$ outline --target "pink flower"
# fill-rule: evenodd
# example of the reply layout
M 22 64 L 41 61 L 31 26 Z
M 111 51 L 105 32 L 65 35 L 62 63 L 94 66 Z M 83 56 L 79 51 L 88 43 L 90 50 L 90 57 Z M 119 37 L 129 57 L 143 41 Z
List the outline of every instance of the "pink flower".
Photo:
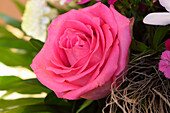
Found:
M 170 51 L 167 50 L 163 52 L 161 56 L 161 59 L 159 63 L 159 70 L 163 72 L 166 78 L 170 79 Z
M 129 19 L 125 17 L 116 11 L 111 4 L 110 8 L 101 3 L 98 3 L 94 5 L 86 8 L 76 10 L 72 10 L 62 15 L 58 16 L 58 18 L 54 19 L 48 29 L 48 37 L 43 47 L 36 57 L 35 57 L 31 66 L 35 73 L 39 81 L 46 86 L 54 91 L 59 98 L 71 99 L 75 99 L 84 98 L 92 100 L 99 99 L 107 96 L 110 92 L 111 85 L 122 72 L 124 70 L 127 63 L 128 52 L 131 40 L 130 30 L 129 23 Z
M 165 45 L 166 49 L 170 51 L 170 39 L 168 39 L 167 41 L 166 39 Z
M 108 0 L 108 4 L 113 4 L 118 0 Z

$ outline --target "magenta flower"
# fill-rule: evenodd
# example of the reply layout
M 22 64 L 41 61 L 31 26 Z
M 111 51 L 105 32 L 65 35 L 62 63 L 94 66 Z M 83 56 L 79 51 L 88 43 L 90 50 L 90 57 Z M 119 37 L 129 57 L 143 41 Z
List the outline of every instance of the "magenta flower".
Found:
M 118 0 L 108 0 L 108 4 L 113 4 Z
M 166 49 L 170 51 L 170 39 L 168 39 L 167 41 L 166 39 L 165 45 Z
M 170 51 L 167 50 L 163 52 L 161 56 L 161 59 L 159 63 L 159 70 L 164 73 L 165 77 L 169 79 L 170 79 Z

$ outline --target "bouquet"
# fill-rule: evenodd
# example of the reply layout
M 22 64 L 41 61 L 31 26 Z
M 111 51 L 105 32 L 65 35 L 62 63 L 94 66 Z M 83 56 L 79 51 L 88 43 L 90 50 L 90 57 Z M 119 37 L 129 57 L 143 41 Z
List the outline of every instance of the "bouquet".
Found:
M 170 1 L 166 0 L 96 0 L 62 0 L 58 1 L 54 0 L 28 0 L 25 6 L 16 0 L 13 0 L 14 3 L 22 13 L 22 21 L 19 21 L 7 15 L 0 13 L 0 18 L 6 21 L 6 25 L 0 25 L 0 61 L 8 66 L 21 66 L 26 68 L 35 73 L 36 78 L 27 79 L 23 79 L 17 76 L 0 76 L 0 90 L 6 92 L 0 99 L 0 111 L 3 113 L 30 113 L 34 112 L 41 113 L 133 113 L 137 112 L 146 113 L 150 112 L 157 113 L 168 113 L 170 108 L 170 33 L 169 29 L 170 19 Z M 6 97 L 16 92 L 24 95 L 29 93 L 29 97 L 13 99 L 6 99 Z M 8 28 L 8 26 L 18 30 L 24 34 L 19 38 L 15 32 L 11 32 Z M 36 98 L 30 95 L 41 94 L 45 94 L 45 97 L 36 96 Z

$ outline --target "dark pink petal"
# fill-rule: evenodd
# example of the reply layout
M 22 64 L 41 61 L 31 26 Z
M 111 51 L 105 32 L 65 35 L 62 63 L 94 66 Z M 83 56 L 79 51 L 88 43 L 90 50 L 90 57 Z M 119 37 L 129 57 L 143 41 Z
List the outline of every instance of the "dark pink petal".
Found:
M 108 0 L 108 4 L 113 4 L 118 0 Z
M 165 77 L 169 79 L 170 79 L 170 66 L 168 66 L 166 70 L 164 72 Z
M 165 43 L 165 45 L 166 49 L 170 51 L 170 39 L 167 39 Z
M 163 52 L 161 56 L 161 59 L 159 63 L 159 70 L 164 73 L 165 77 L 169 79 L 170 79 L 170 51 L 167 50 Z

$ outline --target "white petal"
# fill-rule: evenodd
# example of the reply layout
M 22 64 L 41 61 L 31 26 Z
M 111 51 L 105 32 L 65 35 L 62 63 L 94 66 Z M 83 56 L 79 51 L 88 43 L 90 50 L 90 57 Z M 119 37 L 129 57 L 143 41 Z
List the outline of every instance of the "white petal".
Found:
M 170 0 L 159 0 L 160 3 L 164 8 L 165 6 L 166 10 L 170 12 Z
M 49 23 L 50 21 L 49 17 L 45 16 L 40 18 L 41 24 L 45 24 L 45 25 Z
M 60 0 L 60 5 L 64 5 L 64 3 L 68 0 Z
M 143 20 L 143 21 L 145 24 L 160 25 L 166 25 L 170 24 L 170 13 L 162 12 L 164 13 L 151 13 L 146 16 Z
M 44 15 L 45 14 L 46 14 L 50 13 L 50 9 L 51 11 L 50 7 L 46 6 L 43 8 Z

